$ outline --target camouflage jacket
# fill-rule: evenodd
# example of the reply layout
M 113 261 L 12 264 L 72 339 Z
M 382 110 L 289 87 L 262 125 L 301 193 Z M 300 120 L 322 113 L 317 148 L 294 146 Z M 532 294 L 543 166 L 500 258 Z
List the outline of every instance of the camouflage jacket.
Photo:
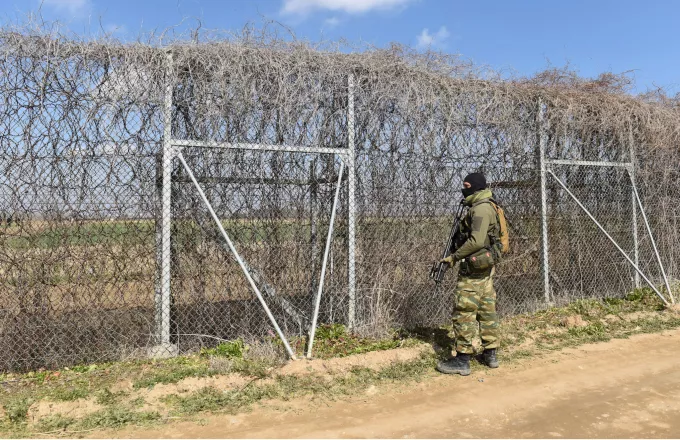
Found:
M 491 237 L 499 237 L 500 233 L 500 227 L 498 223 L 496 211 L 490 203 L 486 203 L 492 196 L 492 192 L 487 189 L 476 192 L 465 199 L 464 203 L 469 207 L 468 211 L 460 223 L 460 230 L 461 236 L 465 238 L 464 242 L 457 250 L 454 255 L 454 259 L 458 261 L 483 249 L 491 246 Z

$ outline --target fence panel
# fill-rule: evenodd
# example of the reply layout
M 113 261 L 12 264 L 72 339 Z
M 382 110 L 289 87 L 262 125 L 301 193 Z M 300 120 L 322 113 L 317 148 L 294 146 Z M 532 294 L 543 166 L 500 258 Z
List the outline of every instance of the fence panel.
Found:
M 341 158 L 346 161 L 319 323 L 344 323 L 365 334 L 381 335 L 395 327 L 439 326 L 451 319 L 453 273 L 438 291 L 428 277 L 429 267 L 444 246 L 465 173 L 482 170 L 511 220 L 512 250 L 497 271 L 498 310 L 503 315 L 530 312 L 555 303 L 624 294 L 635 286 L 635 273 L 551 176 L 546 179 L 546 217 L 542 219 L 541 148 L 546 164 L 582 200 L 632 258 L 635 253 L 635 232 L 641 268 L 658 284 L 661 280 L 650 241 L 632 201 L 631 182 L 624 167 L 577 165 L 574 161 L 633 163 L 635 180 L 670 279 L 677 284 L 680 256 L 679 136 L 677 110 L 619 94 L 528 83 L 479 79 L 470 68 L 442 54 L 417 54 L 392 49 L 350 54 L 286 42 L 245 39 L 163 47 L 102 42 L 75 42 L 56 35 L 0 31 L 0 345 L 0 370 L 20 370 L 148 356 L 149 350 L 167 343 L 184 354 L 225 339 L 274 340 L 272 326 L 188 175 L 172 153 L 180 151 L 261 290 L 284 334 L 297 343 L 308 331 Z M 550 292 L 544 292 L 542 225 L 547 224 Z

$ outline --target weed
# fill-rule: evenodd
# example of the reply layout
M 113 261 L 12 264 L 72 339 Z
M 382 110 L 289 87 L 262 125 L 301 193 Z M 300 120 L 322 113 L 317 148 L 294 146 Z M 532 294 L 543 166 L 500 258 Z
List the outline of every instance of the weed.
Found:
M 604 298 L 602 302 L 613 309 L 620 307 L 623 304 L 625 300 L 622 298 Z
M 49 416 L 42 419 L 37 423 L 36 429 L 41 432 L 53 432 L 59 430 L 64 430 L 69 427 L 76 423 L 76 420 L 72 418 L 62 416 L 60 413 L 55 415 Z
M 118 403 L 127 393 L 123 392 L 123 391 L 115 393 L 112 392 L 107 388 L 101 390 L 96 393 L 96 403 L 101 405 L 106 406 L 112 405 Z
M 252 360 L 236 359 L 232 364 L 231 371 L 239 373 L 245 376 L 249 376 L 259 378 L 263 378 L 268 376 L 273 366 L 271 362 L 264 360 Z
M 10 422 L 14 424 L 21 423 L 25 421 L 27 417 L 29 408 L 33 402 L 28 398 L 18 398 L 5 403 L 5 410 L 6 416 Z
M 527 350 L 523 349 L 524 350 L 517 350 L 509 352 L 501 352 L 501 359 L 506 361 L 510 361 L 524 358 L 528 358 L 534 356 L 535 352 L 531 350 Z
M 185 414 L 191 414 L 203 411 L 215 411 L 231 405 L 233 401 L 234 392 L 225 392 L 209 387 L 205 387 L 185 397 L 173 396 L 169 399 L 165 399 L 165 403 L 174 404 L 178 412 Z
M 436 361 L 434 355 L 426 353 L 416 360 L 408 362 L 396 362 L 387 367 L 379 371 L 379 379 L 398 380 L 419 379 L 423 373 L 430 371 L 435 367 Z
M 658 297 L 650 287 L 636 289 L 624 297 L 625 301 L 631 304 L 637 304 L 639 309 L 645 308 L 659 311 L 664 309 L 664 304 Z
M 571 311 L 576 314 L 580 315 L 584 317 L 596 316 L 600 314 L 603 308 L 602 302 L 594 299 L 582 299 L 574 302 L 567 306 L 567 310 Z
M 134 399 L 129 402 L 130 407 L 135 408 L 139 408 L 143 407 L 146 402 L 144 398 L 143 397 L 139 397 Z
M 103 428 L 116 428 L 133 423 L 138 424 L 146 422 L 158 420 L 161 416 L 156 412 L 137 412 L 125 407 L 113 406 L 86 416 L 78 425 L 86 429 Z
M 662 320 L 653 318 L 647 319 L 640 319 L 632 322 L 631 324 L 636 325 L 636 327 L 640 333 L 653 333 L 658 332 L 669 329 L 680 327 L 680 317 L 672 316 L 665 320 Z
M 575 343 L 590 342 L 598 342 L 611 340 L 609 335 L 608 335 L 604 326 L 601 322 L 595 322 L 582 327 L 575 327 L 568 330 L 568 335 L 576 338 L 576 341 L 570 341 Z
M 582 317 L 588 325 L 576 327 L 560 332 L 552 329 L 532 327 L 536 330 L 529 332 L 532 338 L 537 341 L 534 345 L 537 349 L 554 350 L 586 343 L 607 341 L 613 338 L 625 338 L 634 334 L 656 332 L 666 329 L 680 327 L 680 318 L 658 312 L 663 311 L 663 304 L 650 288 L 634 291 L 622 298 L 607 298 L 600 300 L 580 300 L 561 308 L 550 309 L 530 315 L 518 316 L 504 320 L 501 325 L 504 345 L 502 358 L 513 359 L 519 356 L 512 346 L 520 340 L 521 333 L 528 328 L 526 321 L 543 320 L 550 323 L 551 328 L 558 325 L 561 317 L 577 315 Z M 627 313 L 648 312 L 654 313 L 646 318 L 627 319 Z M 616 320 L 606 319 L 609 314 L 621 318 Z M 541 354 L 536 352 L 531 355 Z
M 239 358 L 243 358 L 248 348 L 241 339 L 239 339 L 234 341 L 221 343 L 213 348 L 208 348 L 201 350 L 201 355 L 205 357 L 215 356 L 216 357 Z
M 73 401 L 78 399 L 87 397 L 89 395 L 89 391 L 86 385 L 75 385 L 77 386 L 64 387 L 60 387 L 53 390 L 50 395 L 54 400 L 61 401 Z
M 158 368 L 136 381 L 133 385 L 135 389 L 152 387 L 157 384 L 165 384 L 176 383 L 188 377 L 204 377 L 214 375 L 213 371 L 209 369 L 207 365 L 201 364 L 192 364 L 184 365 L 181 364 L 177 365 L 167 365 L 168 368 Z
M 318 357 L 323 358 L 340 357 L 369 352 L 396 348 L 401 345 L 401 341 L 398 335 L 388 339 L 381 339 L 365 338 L 349 333 L 343 324 L 327 324 L 319 327 L 316 332 L 315 337 L 315 351 Z
M 633 291 L 625 296 L 625 300 L 631 302 L 639 302 L 644 298 L 645 294 L 645 289 L 642 289 L 638 288 Z
M 345 326 L 341 324 L 325 324 L 320 326 L 316 331 L 315 336 L 315 340 L 336 340 L 347 336 L 347 332 Z
M 85 373 L 94 371 L 99 367 L 95 364 L 91 364 L 93 365 L 79 365 L 71 367 L 70 370 L 77 373 Z

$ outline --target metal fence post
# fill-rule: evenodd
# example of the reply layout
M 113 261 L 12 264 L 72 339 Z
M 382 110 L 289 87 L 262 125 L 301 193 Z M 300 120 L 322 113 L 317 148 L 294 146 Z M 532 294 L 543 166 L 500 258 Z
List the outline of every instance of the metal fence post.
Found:
M 154 319 L 154 327 L 153 331 L 154 338 L 153 345 L 156 346 L 161 343 L 162 333 L 163 312 L 162 308 L 163 286 L 163 255 L 162 251 L 163 247 L 163 208 L 162 204 L 163 200 L 163 150 L 156 155 L 155 174 L 155 186 L 154 217 L 155 239 L 155 257 L 156 265 L 154 290 L 155 288 L 154 305 L 155 310 Z
M 356 171 L 355 166 L 355 138 L 354 103 L 354 77 L 351 73 L 348 77 L 348 155 L 347 159 L 348 171 L 348 294 L 349 298 L 348 319 L 348 328 L 353 329 L 356 325 L 356 285 L 355 236 L 356 231 L 355 224 L 356 213 L 355 190 L 356 183 L 355 178 Z
M 541 195 L 541 226 L 542 248 L 542 269 L 544 294 L 546 303 L 550 303 L 550 285 L 549 276 L 550 272 L 549 259 L 548 226 L 547 191 L 546 178 L 546 171 L 547 167 L 545 155 L 546 153 L 546 142 L 544 134 L 544 114 L 543 103 L 539 97 L 538 104 L 537 123 L 539 146 L 540 187 Z
M 150 353 L 151 357 L 165 357 L 177 355 L 177 346 L 171 344 L 170 337 L 171 313 L 171 190 L 172 169 L 175 150 L 171 142 L 172 132 L 172 94 L 173 90 L 172 77 L 173 70 L 172 63 L 172 52 L 168 49 L 167 54 L 166 85 L 164 104 L 164 124 L 162 170 L 161 209 L 161 245 L 160 296 L 156 295 L 156 318 L 159 322 L 155 323 L 158 333 L 156 346 L 151 348 Z

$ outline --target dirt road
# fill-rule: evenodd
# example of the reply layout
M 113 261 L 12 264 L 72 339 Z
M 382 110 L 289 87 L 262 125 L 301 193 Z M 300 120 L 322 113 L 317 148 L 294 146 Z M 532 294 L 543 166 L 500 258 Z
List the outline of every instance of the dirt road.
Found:
M 565 350 L 540 359 L 531 359 L 493 371 L 484 370 L 467 377 L 442 376 L 410 386 L 366 390 L 365 394 L 336 402 L 287 402 L 258 408 L 248 414 L 208 416 L 196 421 L 169 424 L 159 429 L 134 429 L 105 433 L 110 436 L 143 438 L 156 437 L 176 438 L 255 437 L 355 438 L 359 437 L 428 438 L 474 437 L 509 438 L 657 437 L 680 438 L 680 330 L 676 330 Z

